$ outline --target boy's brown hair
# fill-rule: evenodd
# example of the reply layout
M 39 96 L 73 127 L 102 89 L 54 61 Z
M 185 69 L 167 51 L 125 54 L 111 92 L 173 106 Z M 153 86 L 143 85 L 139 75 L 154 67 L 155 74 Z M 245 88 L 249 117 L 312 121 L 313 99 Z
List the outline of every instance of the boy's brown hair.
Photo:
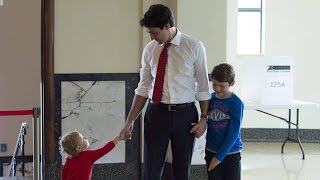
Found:
M 212 80 L 216 80 L 220 82 L 226 82 L 230 83 L 234 82 L 235 78 L 235 72 L 232 66 L 232 65 L 226 63 L 222 63 L 214 67 L 211 73 L 211 78 Z

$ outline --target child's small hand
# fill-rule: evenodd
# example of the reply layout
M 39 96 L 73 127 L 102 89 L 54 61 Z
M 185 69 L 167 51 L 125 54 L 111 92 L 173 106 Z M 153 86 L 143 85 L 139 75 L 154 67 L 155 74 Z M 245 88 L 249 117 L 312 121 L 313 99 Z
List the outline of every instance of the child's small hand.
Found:
M 202 136 L 206 129 L 206 120 L 202 120 L 197 123 L 193 123 L 191 124 L 193 127 L 190 132 L 190 133 L 194 133 L 194 135 L 198 138 L 200 138 Z
M 120 140 L 126 140 L 125 134 L 119 134 L 118 136 Z
M 118 136 L 114 137 L 113 141 L 116 145 L 119 141 L 123 140 L 126 140 L 127 139 L 124 134 L 119 134 Z
M 116 144 L 120 141 L 124 139 L 122 137 L 118 135 L 119 136 L 114 137 L 113 141 L 114 143 L 115 144 Z
M 220 162 L 219 160 L 218 160 L 214 157 L 213 157 L 209 165 L 208 170 L 209 171 L 213 170 Z
M 199 132 L 198 127 L 196 127 L 197 123 L 191 123 L 191 124 L 193 127 L 190 132 L 191 133 L 193 133 L 194 134 L 196 138 L 200 138 L 201 136 L 201 134 Z

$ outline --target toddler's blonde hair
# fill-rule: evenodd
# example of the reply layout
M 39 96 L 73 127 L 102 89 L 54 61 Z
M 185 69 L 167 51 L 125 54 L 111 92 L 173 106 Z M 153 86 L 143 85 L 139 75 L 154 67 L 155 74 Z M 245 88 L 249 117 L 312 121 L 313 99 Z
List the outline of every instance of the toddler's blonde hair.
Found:
M 61 138 L 59 143 L 60 145 L 60 152 L 61 154 L 65 153 L 69 155 L 70 156 L 76 156 L 78 153 L 78 149 L 80 146 L 79 137 L 80 133 L 77 131 L 73 131 L 66 134 L 62 137 Z

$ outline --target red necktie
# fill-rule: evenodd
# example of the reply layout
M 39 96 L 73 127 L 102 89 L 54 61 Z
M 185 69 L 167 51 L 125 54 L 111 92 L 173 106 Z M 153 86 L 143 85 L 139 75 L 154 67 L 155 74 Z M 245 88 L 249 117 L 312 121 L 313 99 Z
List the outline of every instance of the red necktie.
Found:
M 152 99 L 153 103 L 158 104 L 160 103 L 162 96 L 164 79 L 165 71 L 166 66 L 168 57 L 168 49 L 171 44 L 172 43 L 166 43 L 163 48 L 160 55 L 158 64 L 156 76 Z

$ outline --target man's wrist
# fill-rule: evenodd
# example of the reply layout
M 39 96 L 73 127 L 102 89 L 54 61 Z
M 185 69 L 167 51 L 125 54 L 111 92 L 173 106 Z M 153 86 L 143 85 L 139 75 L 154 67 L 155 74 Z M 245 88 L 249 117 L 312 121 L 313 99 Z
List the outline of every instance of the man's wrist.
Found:
M 209 119 L 205 118 L 200 118 L 200 122 L 199 120 L 200 123 L 207 124 L 207 120 Z
M 128 118 L 126 122 L 132 124 L 134 123 L 134 120 L 130 120 Z
M 208 115 L 206 114 L 201 114 L 200 117 L 202 119 L 208 119 Z

